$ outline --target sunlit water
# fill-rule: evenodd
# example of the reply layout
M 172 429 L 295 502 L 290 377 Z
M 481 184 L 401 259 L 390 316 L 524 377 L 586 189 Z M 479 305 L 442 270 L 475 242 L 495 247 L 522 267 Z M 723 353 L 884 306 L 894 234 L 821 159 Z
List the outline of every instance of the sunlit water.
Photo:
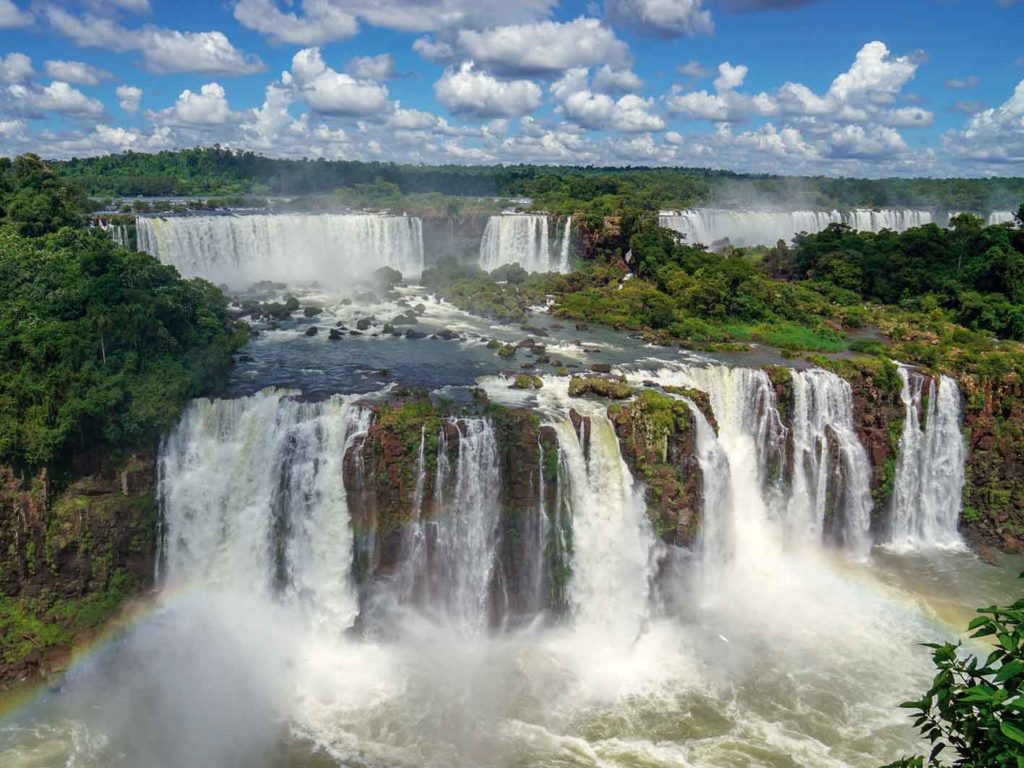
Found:
M 835 550 L 793 545 L 757 480 L 759 459 L 741 418 L 720 418 L 719 452 L 730 464 L 728 481 L 718 490 L 721 557 L 665 551 L 646 527 L 598 404 L 578 400 L 576 407 L 596 421 L 589 459 L 574 449 L 564 382 L 549 378 L 540 393 L 512 392 L 493 374 L 531 360 L 523 353 L 504 361 L 484 344 L 492 336 L 511 343 L 528 334 L 516 327 L 497 327 L 410 290 L 425 307 L 418 331 L 456 330 L 461 340 L 350 336 L 340 341 L 302 335 L 308 321 L 292 320 L 252 342 L 226 395 L 249 396 L 268 386 L 297 388 L 310 398 L 378 392 L 390 385 L 414 384 L 457 398 L 478 382 L 496 399 L 535 405 L 559 432 L 564 472 L 574 481 L 570 502 L 579 532 L 569 617 L 560 622 L 539 620 L 517 631 L 492 634 L 474 624 L 406 610 L 385 636 L 351 631 L 351 601 L 339 584 L 308 582 L 301 600 L 270 595 L 225 558 L 246 554 L 237 537 L 230 550 L 194 561 L 214 565 L 217 579 L 197 565 L 181 573 L 129 629 L 75 664 L 61 689 L 17 700 L 0 728 L 0 767 L 184 766 L 523 766 L 875 766 L 916 749 L 915 739 L 899 703 L 923 689 L 930 678 L 928 652 L 917 643 L 953 638 L 978 606 L 1017 595 L 1017 561 L 988 566 L 964 550 L 906 553 L 877 547 L 863 560 Z M 602 330 L 579 332 L 566 322 L 542 341 L 561 364 L 632 363 L 636 380 L 681 355 Z M 307 409 L 285 406 L 314 453 L 365 428 L 343 397 Z M 238 459 L 240 449 L 199 458 L 181 477 L 228 489 L 217 475 L 249 473 L 249 490 L 260 482 L 259 464 Z M 313 322 L 325 329 L 372 314 L 382 321 L 403 310 L 396 298 L 348 306 L 321 295 L 327 311 Z M 322 522 L 334 549 L 324 552 L 308 540 L 313 575 L 344 573 L 352 542 L 333 518 Z M 208 507 L 235 521 L 259 512 L 259 492 L 243 508 L 239 491 L 190 500 L 195 516 Z M 311 484 L 303 493 L 310 520 L 344 502 L 315 503 L 325 468 L 310 452 Z M 650 579 L 654 554 L 670 564 L 655 589 Z M 334 413 L 344 430 L 312 429 Z M 262 421 L 280 431 L 287 423 L 268 415 Z M 540 313 L 530 323 L 548 326 L 554 319 Z M 281 409 L 270 398 L 252 406 Z

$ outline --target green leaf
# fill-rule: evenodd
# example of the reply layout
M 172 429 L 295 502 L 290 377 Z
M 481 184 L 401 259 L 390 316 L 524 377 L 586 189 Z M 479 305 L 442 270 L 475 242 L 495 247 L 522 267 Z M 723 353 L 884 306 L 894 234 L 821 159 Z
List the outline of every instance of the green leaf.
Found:
M 1024 730 L 1006 721 L 1002 721 L 1000 724 L 1000 730 L 1005 736 L 1021 744 L 1024 744 Z
M 999 683 L 1006 681 L 1010 678 L 1024 673 L 1024 662 L 1016 660 L 1003 665 L 995 676 L 994 682 Z

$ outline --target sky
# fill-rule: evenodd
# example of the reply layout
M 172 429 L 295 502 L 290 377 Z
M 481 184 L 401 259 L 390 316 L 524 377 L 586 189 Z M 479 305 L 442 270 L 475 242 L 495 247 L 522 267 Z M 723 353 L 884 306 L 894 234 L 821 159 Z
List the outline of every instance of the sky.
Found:
M 702 166 L 749 172 L 857 176 L 1024 176 L 1024 0 L 555 0 L 0 0 L 0 154 L 31 151 L 51 159 L 218 144 L 272 156 L 430 163 L 509 163 Z

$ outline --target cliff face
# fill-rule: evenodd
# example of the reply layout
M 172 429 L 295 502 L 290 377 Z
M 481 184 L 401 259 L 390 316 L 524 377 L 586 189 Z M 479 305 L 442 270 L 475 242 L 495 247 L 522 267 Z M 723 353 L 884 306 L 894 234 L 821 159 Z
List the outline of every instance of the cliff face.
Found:
M 962 529 L 969 541 L 976 546 L 991 546 L 1011 552 L 1024 552 L 1024 385 L 1012 376 L 998 381 L 969 379 L 960 382 L 965 401 L 964 424 L 968 448 Z
M 446 257 L 452 257 L 462 261 L 475 263 L 479 257 L 480 244 L 489 216 L 481 213 L 455 213 L 445 216 L 422 216 L 424 254 L 428 266 L 436 264 L 439 259 Z
M 116 460 L 101 452 L 77 459 L 73 474 L 75 479 L 59 492 L 54 492 L 52 479 L 44 469 L 32 477 L 21 476 L 9 467 L 0 467 L 0 681 L 44 676 L 62 667 L 75 643 L 83 640 L 115 612 L 123 602 L 151 582 L 156 541 L 155 462 L 153 453 L 135 454 Z
M 686 402 L 652 390 L 643 390 L 635 400 L 627 404 L 610 406 L 608 412 L 620 441 L 623 457 L 633 473 L 646 487 L 648 513 L 657 534 L 666 543 L 679 546 L 691 546 L 695 541 L 700 529 L 702 509 L 702 475 L 697 457 L 696 434 L 693 415 Z M 704 399 L 700 393 L 686 393 Z

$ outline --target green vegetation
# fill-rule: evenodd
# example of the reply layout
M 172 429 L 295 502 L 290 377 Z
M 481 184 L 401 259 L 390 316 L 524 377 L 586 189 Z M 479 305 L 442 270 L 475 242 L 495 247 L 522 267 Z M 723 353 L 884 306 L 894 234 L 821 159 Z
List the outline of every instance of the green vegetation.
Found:
M 102 231 L 85 229 L 72 204 L 79 198 L 37 158 L 26 156 L 7 164 L 0 236 L 0 283 L 5 287 L 0 302 L 0 462 L 28 467 L 59 463 L 75 453 L 100 446 L 118 449 L 132 447 L 151 439 L 174 422 L 184 402 L 224 380 L 232 352 L 243 338 L 227 319 L 225 298 L 217 288 L 201 280 L 186 281 L 150 256 L 115 246 Z
M 388 203 L 398 191 L 402 196 L 432 194 L 460 197 L 528 197 L 555 214 L 578 213 L 592 218 L 624 212 L 646 211 L 699 204 L 748 205 L 773 201 L 808 208 L 909 206 L 978 211 L 1014 207 L 1024 198 L 1024 179 L 857 179 L 777 177 L 700 168 L 647 168 L 515 166 L 416 166 L 374 162 L 270 159 L 253 153 L 214 147 L 150 154 L 132 153 L 71 160 L 54 164 L 61 175 L 74 180 L 92 196 L 296 195 L 339 194 L 342 201 Z
M 1024 627 L 1024 598 L 1006 607 L 993 606 L 977 611 L 980 615 L 967 626 L 972 638 L 991 638 L 994 647 L 984 660 L 972 654 L 962 655 L 960 644 L 926 644 L 933 652 L 933 660 L 937 673 L 930 687 L 920 699 L 906 702 L 902 706 L 912 711 L 915 726 L 931 745 L 930 755 L 903 758 L 887 768 L 923 768 L 927 766 L 951 765 L 960 768 L 1004 767 L 1016 768 L 1024 762 Z

